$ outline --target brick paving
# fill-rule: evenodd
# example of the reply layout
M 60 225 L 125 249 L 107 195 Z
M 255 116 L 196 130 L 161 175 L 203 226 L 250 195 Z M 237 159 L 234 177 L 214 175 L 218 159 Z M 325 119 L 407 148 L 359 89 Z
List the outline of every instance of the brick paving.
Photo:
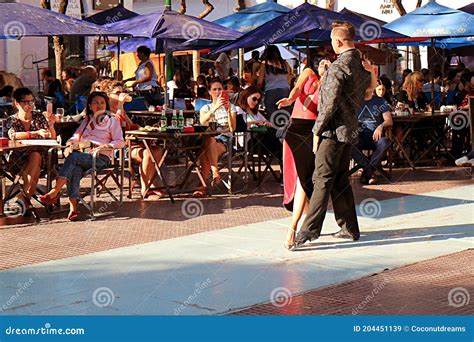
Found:
M 281 297 L 275 304 L 269 303 L 254 306 L 229 314 L 233 315 L 474 315 L 474 268 L 474 250 L 470 249 L 465 251 L 440 257 L 357 279 L 347 282 L 309 291 L 305 293 L 289 297 Z
M 84 213 L 79 215 L 82 222 L 70 222 L 65 219 L 66 213 L 59 214 L 49 221 L 45 220 L 38 224 L 31 224 L 0 227 L 0 270 L 101 251 L 166 239 L 171 239 L 192 234 L 287 217 L 291 214 L 282 207 L 282 188 L 271 178 L 257 190 L 252 182 L 244 193 L 231 196 L 222 191 L 211 198 L 202 199 L 197 202 L 203 212 L 195 218 L 187 218 L 183 213 L 182 207 L 185 202 L 185 198 L 178 199 L 175 204 L 165 199 L 156 202 L 139 200 L 136 192 L 134 201 L 126 200 L 117 214 L 90 223 Z M 447 189 L 472 183 L 471 174 L 467 168 L 424 168 L 413 171 L 405 170 L 393 170 L 393 183 L 361 187 L 356 176 L 353 177 L 355 197 L 357 204 L 367 197 L 382 200 L 431 191 Z M 99 199 L 98 207 L 104 206 L 110 209 L 105 199 Z M 44 218 L 45 213 L 40 211 Z

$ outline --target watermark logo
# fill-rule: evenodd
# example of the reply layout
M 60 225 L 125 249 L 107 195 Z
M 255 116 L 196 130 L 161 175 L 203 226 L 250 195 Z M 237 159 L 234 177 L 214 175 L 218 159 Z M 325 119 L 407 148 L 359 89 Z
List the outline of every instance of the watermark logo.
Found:
M 451 289 L 448 294 L 448 305 L 457 308 L 468 305 L 470 302 L 470 296 L 469 292 L 466 288 L 460 287 L 456 287 L 452 289 Z
M 371 218 L 375 218 L 381 215 L 382 210 L 380 202 L 373 198 L 368 198 L 363 200 L 359 206 L 359 208 L 361 216 Z
M 271 114 L 270 121 L 272 123 L 273 127 L 279 130 L 280 129 L 284 129 L 288 124 L 290 120 L 290 116 L 291 116 L 290 112 L 284 109 L 279 109 Z
M 17 284 L 17 288 L 15 292 L 5 303 L 0 309 L 0 312 L 7 311 L 19 298 L 23 293 L 27 291 L 34 282 L 33 278 L 29 278 L 26 282 Z
M 352 309 L 352 315 L 358 315 L 360 311 L 364 309 L 375 297 L 385 286 L 388 282 L 384 277 L 381 282 L 376 284 L 374 284 L 374 287 L 370 293 L 370 294 L 365 297 L 364 300 Z
M 291 291 L 287 288 L 283 287 L 277 287 L 272 291 L 270 295 L 271 304 L 277 307 L 283 307 L 288 305 L 291 304 L 292 300 L 292 295 Z
M 102 308 L 107 307 L 113 305 L 115 298 L 114 292 L 109 288 L 107 287 L 99 287 L 94 291 L 92 296 L 93 302 L 97 307 Z
M 378 23 L 374 21 L 366 21 L 360 26 L 359 31 L 360 36 L 364 41 L 368 41 L 380 38 L 382 29 Z
M 181 209 L 182 213 L 185 217 L 189 219 L 196 218 L 204 214 L 204 206 L 203 204 L 200 200 L 196 199 L 188 199 L 183 202 Z
M 194 304 L 197 298 L 201 293 L 203 290 L 210 286 L 212 282 L 210 278 L 207 278 L 206 281 L 202 282 L 203 283 L 198 282 L 195 284 L 195 288 L 192 294 L 188 296 L 184 302 L 177 308 L 173 311 L 175 315 L 180 315 L 184 309 L 185 310 L 187 306 L 194 305 Z
M 203 35 L 203 27 L 200 23 L 194 22 L 188 22 L 183 25 L 182 30 L 182 34 L 185 39 L 189 40 L 193 40 L 201 38 Z
M 107 110 L 100 111 L 96 112 L 92 118 L 92 122 L 94 126 L 99 128 L 105 130 L 109 129 L 112 124 L 112 120 L 115 116 L 113 113 Z
M 12 199 L 8 201 L 5 203 L 4 212 L 5 216 L 14 218 L 23 216 L 26 212 L 26 205 L 22 199 Z
M 461 130 L 468 127 L 470 123 L 469 124 L 469 119 L 468 115 L 466 111 L 458 110 L 451 113 L 448 118 L 448 123 L 451 129 L 456 130 Z
M 4 35 L 6 38 L 13 39 L 20 39 L 25 36 L 26 32 L 26 28 L 24 24 L 22 22 L 16 21 L 9 21 L 4 27 Z

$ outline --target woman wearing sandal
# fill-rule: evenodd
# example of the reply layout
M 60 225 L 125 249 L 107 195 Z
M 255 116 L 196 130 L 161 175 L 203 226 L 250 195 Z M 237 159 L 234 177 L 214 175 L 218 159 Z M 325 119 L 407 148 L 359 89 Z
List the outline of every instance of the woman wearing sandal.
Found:
M 152 159 L 151 153 L 146 149 L 142 143 L 133 143 L 131 147 L 130 155 L 133 161 L 139 165 L 141 193 L 143 200 L 150 196 L 155 196 L 160 198 L 164 195 L 160 190 L 146 190 L 149 183 L 155 177 L 156 169 Z M 129 130 L 138 129 L 139 125 L 133 123 L 124 110 L 124 102 L 129 102 L 132 98 L 123 91 L 123 85 L 120 81 L 115 81 L 110 83 L 107 89 L 110 103 L 110 110 L 115 114 L 121 125 L 126 131 Z M 150 146 L 155 160 L 161 160 L 163 153 L 163 149 L 159 146 Z
M 66 159 L 63 166 L 60 170 L 56 182 L 55 187 L 49 192 L 39 198 L 42 203 L 47 204 L 53 204 L 57 202 L 62 187 L 67 184 L 70 209 L 68 216 L 69 220 L 74 221 L 78 219 L 77 210 L 77 202 L 79 198 L 80 185 L 80 181 L 87 170 L 91 169 L 93 158 L 93 152 L 98 151 L 96 162 L 96 169 L 102 169 L 109 165 L 113 156 L 110 148 L 121 148 L 125 146 L 122 130 L 119 122 L 114 115 L 109 114 L 110 109 L 107 95 L 102 92 L 92 92 L 87 99 L 86 112 L 86 118 L 81 124 L 73 136 L 67 143 L 68 146 L 82 142 L 90 142 L 92 149 L 86 152 L 73 151 Z
M 314 158 L 312 158 L 313 136 L 312 130 L 317 116 L 317 108 L 320 80 L 326 69 L 330 66 L 331 62 L 327 59 L 323 59 L 319 62 L 317 73 L 310 67 L 307 67 L 298 78 L 296 83 L 288 98 L 284 98 L 277 102 L 278 108 L 287 107 L 296 102 L 291 115 L 291 121 L 285 137 L 283 150 L 284 184 L 284 204 L 286 208 L 292 212 L 292 219 L 287 234 L 285 245 L 286 249 L 291 249 L 294 243 L 297 227 L 303 213 L 306 213 L 313 188 L 312 176 L 315 169 Z
M 13 94 L 14 104 L 17 114 L 10 116 L 7 120 L 6 127 L 9 127 L 8 135 L 11 140 L 36 139 L 56 139 L 56 134 L 54 127 L 55 119 L 51 112 L 38 113 L 33 111 L 34 107 L 34 99 L 33 94 L 29 88 L 17 88 Z M 47 149 L 42 147 L 31 147 L 25 150 L 13 151 L 9 156 L 9 160 L 12 161 L 11 168 L 12 173 L 21 175 L 23 179 L 23 188 L 26 198 L 22 195 L 18 196 L 20 201 L 24 203 L 28 208 L 31 207 L 30 200 L 33 195 L 36 191 L 36 188 L 41 171 L 45 167 L 47 155 Z
M 232 134 L 236 127 L 236 118 L 237 112 L 236 107 L 229 102 L 228 97 L 223 96 L 223 92 L 224 88 L 221 79 L 215 78 L 209 82 L 209 92 L 212 99 L 212 103 L 202 107 L 200 111 L 200 121 L 202 125 L 209 126 L 210 122 L 217 122 L 217 130 L 228 131 L 230 133 L 222 133 L 215 137 L 206 137 L 203 142 L 203 149 L 200 156 L 201 172 L 204 180 L 207 180 L 212 170 L 212 179 L 211 186 L 218 184 L 221 180 L 218 168 L 218 160 L 227 150 L 227 146 Z M 205 188 L 201 188 L 193 194 L 196 197 L 202 197 L 206 195 Z

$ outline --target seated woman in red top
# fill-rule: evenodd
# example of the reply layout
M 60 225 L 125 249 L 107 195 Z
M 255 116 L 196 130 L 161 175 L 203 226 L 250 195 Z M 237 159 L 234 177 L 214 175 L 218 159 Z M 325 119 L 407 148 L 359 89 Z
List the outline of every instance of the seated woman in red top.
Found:
M 277 102 L 279 108 L 290 106 L 294 101 L 295 103 L 291 117 L 291 121 L 286 134 L 283 146 L 284 206 L 289 210 L 293 211 L 291 223 L 288 232 L 285 247 L 290 249 L 293 244 L 297 226 L 303 212 L 306 212 L 313 189 L 312 177 L 315 167 L 313 155 L 313 136 L 312 129 L 315 123 L 317 116 L 317 104 L 319 91 L 320 79 L 314 71 L 308 67 L 302 72 L 288 98 L 285 98 Z M 322 77 L 326 69 L 332 64 L 328 59 L 322 59 L 318 65 L 318 74 Z

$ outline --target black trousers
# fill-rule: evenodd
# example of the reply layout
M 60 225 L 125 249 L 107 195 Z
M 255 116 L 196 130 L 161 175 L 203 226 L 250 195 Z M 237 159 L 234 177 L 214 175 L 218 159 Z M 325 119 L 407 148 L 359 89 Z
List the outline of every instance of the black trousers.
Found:
M 321 232 L 328 205 L 329 197 L 331 197 L 335 216 L 338 225 L 358 239 L 360 235 L 352 189 L 348 177 L 345 176 L 349 167 L 351 157 L 352 145 L 323 137 L 316 154 L 315 165 L 315 170 L 313 176 L 314 189 L 310 201 L 308 212 L 298 237 L 309 237 L 314 240 L 319 237 Z

